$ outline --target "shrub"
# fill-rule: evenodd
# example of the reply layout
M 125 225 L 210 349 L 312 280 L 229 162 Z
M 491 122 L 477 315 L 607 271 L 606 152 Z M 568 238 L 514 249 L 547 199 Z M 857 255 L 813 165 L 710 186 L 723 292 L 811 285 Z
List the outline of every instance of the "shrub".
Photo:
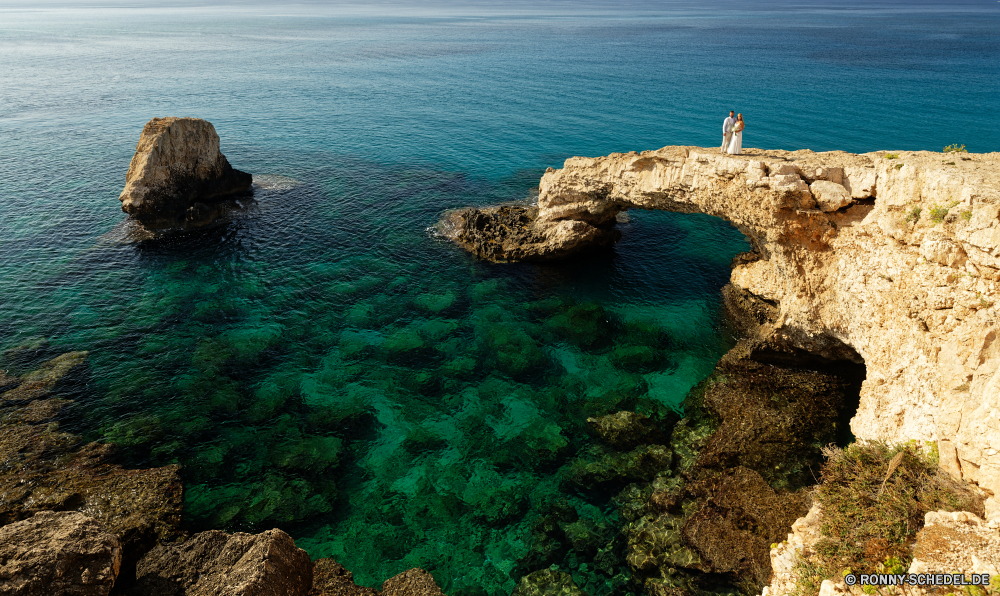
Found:
M 897 159 L 900 155 L 892 153 L 888 153 L 883 156 L 886 159 Z
M 966 221 L 972 220 L 971 219 L 972 215 L 972 211 L 970 210 L 963 210 L 960 214 L 961 218 Z
M 943 222 L 949 211 L 949 208 L 936 205 L 930 209 L 930 213 L 931 219 L 935 225 Z
M 831 447 L 824 449 L 827 460 L 823 467 L 821 484 L 817 488 L 816 497 L 822 510 L 821 538 L 814 548 L 818 556 L 796 565 L 797 589 L 801 594 L 816 593 L 823 580 L 838 577 L 847 570 L 851 573 L 885 573 L 887 569 L 907 568 L 912 558 L 912 542 L 928 511 L 945 510 L 968 510 L 978 514 L 983 513 L 982 502 L 965 486 L 937 470 L 933 449 L 922 449 L 915 443 L 891 446 L 878 442 L 859 442 L 842 449 Z
M 905 222 L 915 222 L 919 220 L 922 210 L 920 206 L 914 206 L 905 217 Z
M 967 153 L 967 151 L 964 144 L 960 146 L 957 144 L 953 144 L 943 148 L 943 153 Z

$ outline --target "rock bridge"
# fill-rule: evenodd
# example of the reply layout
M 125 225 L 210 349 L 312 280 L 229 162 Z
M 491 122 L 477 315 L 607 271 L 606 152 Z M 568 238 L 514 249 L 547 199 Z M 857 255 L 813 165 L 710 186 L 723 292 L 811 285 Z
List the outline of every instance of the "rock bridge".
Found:
M 749 150 L 742 156 L 719 155 L 717 148 L 667 147 L 658 150 L 567 160 L 561 170 L 549 169 L 540 180 L 538 207 L 510 206 L 460 210 L 447 214 L 441 225 L 447 236 L 477 255 L 496 261 L 556 258 L 617 240 L 616 214 L 631 207 L 706 214 L 727 219 L 750 239 L 754 254 L 735 260 L 731 284 L 778 307 L 762 332 L 773 342 L 829 358 L 863 359 L 867 369 L 859 408 L 850 425 L 858 439 L 937 441 L 943 468 L 1000 496 L 1000 315 L 1000 154 L 911 152 L 854 154 Z M 1000 517 L 1000 498 L 987 501 L 987 517 Z

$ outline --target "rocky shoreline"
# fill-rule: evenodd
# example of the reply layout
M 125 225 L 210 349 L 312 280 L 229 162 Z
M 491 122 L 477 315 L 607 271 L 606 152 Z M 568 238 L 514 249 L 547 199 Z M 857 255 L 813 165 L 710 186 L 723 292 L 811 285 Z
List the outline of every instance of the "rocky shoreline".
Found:
M 314 562 L 284 531 L 273 529 L 255 535 L 212 530 L 188 536 L 182 529 L 183 488 L 178 465 L 130 471 L 115 463 L 116 446 L 104 443 L 83 443 L 79 436 L 59 430 L 60 415 L 86 383 L 88 351 L 67 352 L 50 359 L 52 350 L 44 339 L 35 338 L 4 354 L 4 363 L 29 366 L 32 370 L 19 376 L 2 371 L 0 379 L 0 593 L 21 596 L 74 596 L 105 595 L 140 596 L 249 595 L 260 596 L 376 596 L 379 591 L 354 585 L 351 574 L 329 558 Z M 427 572 L 414 568 L 384 582 L 381 593 L 393 596 L 439 596 L 443 593 Z M 29 364 L 42 358 L 37 367 Z

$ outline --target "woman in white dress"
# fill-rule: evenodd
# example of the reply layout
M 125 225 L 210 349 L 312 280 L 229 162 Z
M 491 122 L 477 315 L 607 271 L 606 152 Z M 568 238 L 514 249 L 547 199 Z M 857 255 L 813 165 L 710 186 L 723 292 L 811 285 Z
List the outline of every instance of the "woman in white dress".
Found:
M 733 129 L 733 135 L 728 148 L 726 149 L 728 154 L 738 155 L 742 154 L 742 132 L 745 126 L 742 114 L 737 114 L 737 121 Z

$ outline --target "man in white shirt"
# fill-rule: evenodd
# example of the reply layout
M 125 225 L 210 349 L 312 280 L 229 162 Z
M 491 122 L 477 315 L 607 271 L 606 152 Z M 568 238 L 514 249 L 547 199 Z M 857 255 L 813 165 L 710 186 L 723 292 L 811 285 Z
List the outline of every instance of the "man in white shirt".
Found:
M 723 141 L 720 153 L 725 154 L 733 135 L 733 129 L 736 123 L 735 112 L 731 110 L 728 117 L 724 120 L 723 129 Z

